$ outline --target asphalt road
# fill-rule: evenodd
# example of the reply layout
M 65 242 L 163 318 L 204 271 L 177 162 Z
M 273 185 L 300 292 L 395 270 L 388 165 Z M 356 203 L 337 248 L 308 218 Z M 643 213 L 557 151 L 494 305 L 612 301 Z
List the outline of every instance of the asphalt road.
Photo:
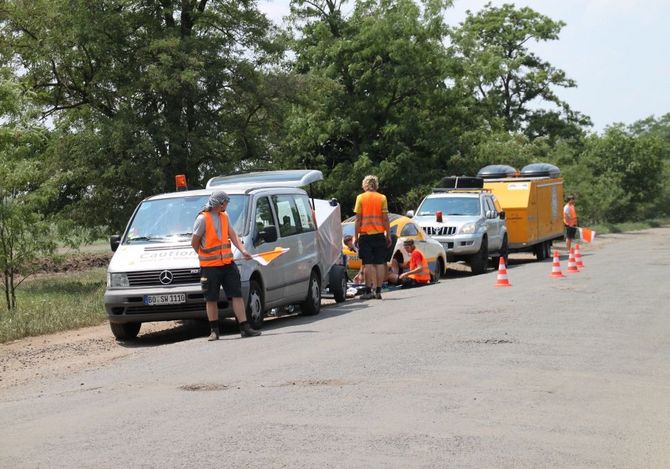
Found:
M 96 367 L 79 369 L 59 376 L 42 377 L 0 391 L 0 467 L 318 467 L 665 468 L 670 467 L 670 280 L 670 227 L 606 237 L 583 249 L 585 269 L 564 279 L 550 278 L 551 262 L 511 261 L 507 272 L 513 287 L 495 289 L 496 271 L 476 277 L 454 273 L 436 285 L 414 290 L 388 292 L 381 301 L 353 301 L 323 309 L 316 318 L 289 317 L 270 322 L 260 338 L 240 339 L 233 333 L 212 344 L 200 336 L 190 340 L 140 341 L 132 353 Z

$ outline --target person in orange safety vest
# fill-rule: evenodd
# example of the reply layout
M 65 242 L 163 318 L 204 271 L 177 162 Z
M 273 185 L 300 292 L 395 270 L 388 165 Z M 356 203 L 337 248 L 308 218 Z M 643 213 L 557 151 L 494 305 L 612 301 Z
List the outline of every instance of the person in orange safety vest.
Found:
M 358 246 L 359 256 L 364 266 L 365 291 L 360 299 L 382 299 L 381 290 L 387 271 L 387 261 L 391 244 L 391 234 L 386 196 L 378 192 L 378 178 L 372 174 L 363 178 L 362 187 L 365 192 L 357 196 L 354 211 L 356 215 L 354 238 L 354 244 Z M 374 286 L 375 292 L 371 292 Z
M 575 204 L 575 196 L 571 194 L 567 198 L 567 202 L 563 209 L 563 217 L 565 228 L 566 248 L 569 253 L 571 246 L 572 242 L 576 236 L 578 221 L 576 212 L 574 204 Z
M 409 270 L 400 274 L 399 278 L 402 283 L 402 288 L 411 288 L 428 284 L 430 283 L 431 277 L 428 263 L 424 255 L 415 245 L 413 239 L 407 239 L 403 241 L 403 247 L 410 255 L 409 266 Z
M 241 337 L 259 336 L 261 333 L 250 326 L 247 321 L 244 303 L 242 296 L 240 274 L 237 266 L 234 261 L 231 244 L 237 248 L 245 259 L 251 259 L 251 255 L 247 252 L 231 224 L 225 211 L 231 198 L 223 191 L 218 191 L 211 194 L 205 208 L 200 212 L 195 221 L 191 243 L 192 248 L 197 252 L 201 271 L 201 284 L 206 302 L 206 310 L 211 332 L 208 341 L 219 340 L 219 319 L 218 303 L 221 286 L 232 304 L 232 308 L 240 328 Z

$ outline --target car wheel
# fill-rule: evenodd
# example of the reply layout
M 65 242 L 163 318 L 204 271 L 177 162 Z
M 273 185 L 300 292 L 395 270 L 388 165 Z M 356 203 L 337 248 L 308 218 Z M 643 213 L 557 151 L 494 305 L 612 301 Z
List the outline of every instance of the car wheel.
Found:
M 117 340 L 131 340 L 136 338 L 140 330 L 142 323 L 140 322 L 133 322 L 129 323 L 110 323 L 110 327 L 113 334 Z
M 431 281 L 435 283 L 437 283 L 442 276 L 444 272 L 444 264 L 442 258 L 438 257 L 436 260 L 434 270 L 431 274 Z
M 301 314 L 304 315 L 315 315 L 319 313 L 321 304 L 321 288 L 317 272 L 313 270 L 310 277 L 307 296 L 304 302 L 300 304 Z
M 508 259 L 509 251 L 507 235 L 504 235 L 502 244 L 498 254 L 498 256 L 492 257 L 492 263 L 493 268 L 497 269 L 500 261 L 500 257 L 504 258 L 505 265 L 508 266 Z
M 251 279 L 246 309 L 246 314 L 247 320 L 250 326 L 255 329 L 260 329 L 262 326 L 264 318 L 264 304 L 263 293 L 261 288 L 257 281 Z
M 481 244 L 480 249 L 477 253 L 472 256 L 470 260 L 470 264 L 471 270 L 473 274 L 478 275 L 486 272 L 488 259 L 488 241 L 486 237 L 484 237 Z
M 334 296 L 336 303 L 340 303 L 346 301 L 347 279 L 346 274 L 346 270 L 343 266 L 337 265 L 333 265 L 329 273 L 329 287 Z

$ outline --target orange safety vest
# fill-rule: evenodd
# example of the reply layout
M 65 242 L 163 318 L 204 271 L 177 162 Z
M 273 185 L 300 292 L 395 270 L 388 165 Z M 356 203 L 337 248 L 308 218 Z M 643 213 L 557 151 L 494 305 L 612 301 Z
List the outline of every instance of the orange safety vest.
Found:
M 430 283 L 430 272 L 427 260 L 426 260 L 425 256 L 419 249 L 415 248 L 415 251 L 421 253 L 421 269 L 419 272 L 409 275 L 409 277 L 420 283 Z M 410 259 L 410 271 L 415 269 L 418 265 L 414 261 L 413 255 Z
M 219 212 L 222 237 L 219 238 L 214 225 L 211 212 L 202 212 L 205 220 L 204 246 L 202 242 L 198 252 L 199 262 L 201 267 L 211 267 L 222 266 L 233 262 L 233 256 L 230 241 L 228 235 L 228 224 L 229 222 L 227 214 Z
M 382 210 L 382 207 L 384 196 L 377 192 L 367 191 L 361 195 L 361 213 L 359 214 L 361 218 L 360 230 L 362 234 L 373 233 L 382 233 L 386 230 L 383 221 L 385 215 Z
M 563 216 L 564 224 L 571 227 L 575 227 L 577 223 L 577 218 L 576 211 L 574 205 L 570 205 L 569 203 L 564 206 L 563 212 Z

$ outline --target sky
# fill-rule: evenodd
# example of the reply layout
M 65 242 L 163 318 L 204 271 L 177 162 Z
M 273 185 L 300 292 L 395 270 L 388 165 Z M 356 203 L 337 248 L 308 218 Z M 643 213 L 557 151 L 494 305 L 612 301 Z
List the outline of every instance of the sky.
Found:
M 613 123 L 631 124 L 638 120 L 653 116 L 658 118 L 670 111 L 670 0 L 551 0 L 503 1 L 491 0 L 495 7 L 509 2 L 519 7 L 527 6 L 552 19 L 566 22 L 558 40 L 534 45 L 530 48 L 539 56 L 553 65 L 565 71 L 568 77 L 577 81 L 577 87 L 570 89 L 556 89 L 556 93 L 575 110 L 591 117 L 594 131 L 600 132 Z M 445 19 L 448 24 L 456 26 L 465 19 L 466 10 L 478 11 L 489 1 L 483 0 L 454 0 L 454 6 L 446 11 Z M 280 25 L 283 17 L 289 13 L 289 0 L 258 0 L 260 9 Z

